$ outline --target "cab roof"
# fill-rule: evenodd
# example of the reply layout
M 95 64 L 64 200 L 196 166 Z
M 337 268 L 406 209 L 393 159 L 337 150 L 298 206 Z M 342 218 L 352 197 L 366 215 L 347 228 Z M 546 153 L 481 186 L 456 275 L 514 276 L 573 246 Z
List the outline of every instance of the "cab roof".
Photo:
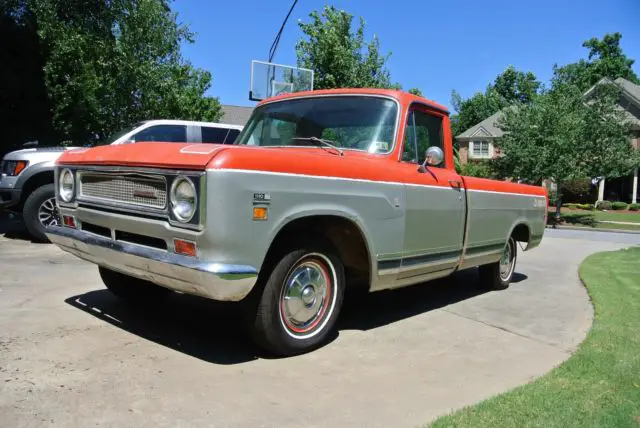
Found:
M 340 88 L 336 89 L 330 89 L 303 91 L 288 93 L 264 99 L 257 104 L 257 107 L 271 102 L 297 98 L 327 95 L 379 95 L 393 98 L 404 104 L 408 104 L 415 101 L 425 104 L 448 115 L 449 111 L 446 107 L 434 101 L 401 90 L 370 88 Z

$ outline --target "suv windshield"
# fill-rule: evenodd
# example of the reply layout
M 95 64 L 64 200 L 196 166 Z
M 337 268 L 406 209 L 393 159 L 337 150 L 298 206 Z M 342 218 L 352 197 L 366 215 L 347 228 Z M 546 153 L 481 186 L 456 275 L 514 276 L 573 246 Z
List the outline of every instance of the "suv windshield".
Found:
M 138 122 L 131 126 L 125 128 L 121 130 L 102 139 L 95 143 L 95 146 L 109 145 L 110 144 L 127 133 L 131 131 L 145 123 L 143 122 Z
M 295 99 L 270 103 L 256 108 L 250 120 L 236 140 L 234 144 L 278 147 L 289 146 L 310 145 L 327 148 L 328 144 L 318 144 L 320 139 L 341 149 L 359 150 L 374 153 L 387 153 L 392 150 L 395 136 L 398 107 L 396 101 L 381 97 L 357 96 L 332 96 Z

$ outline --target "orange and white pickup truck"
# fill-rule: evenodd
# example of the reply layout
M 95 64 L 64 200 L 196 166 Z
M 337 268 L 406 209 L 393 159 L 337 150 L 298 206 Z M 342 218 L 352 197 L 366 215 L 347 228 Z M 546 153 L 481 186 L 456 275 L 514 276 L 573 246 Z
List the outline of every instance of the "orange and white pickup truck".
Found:
M 161 298 L 172 290 L 224 301 L 240 301 L 250 334 L 260 346 L 280 355 L 294 355 L 322 346 L 339 316 L 345 290 L 363 285 L 371 292 L 418 284 L 465 269 L 478 268 L 482 284 L 494 289 L 508 287 L 515 269 L 518 240 L 526 251 L 539 245 L 544 235 L 548 197 L 543 187 L 462 176 L 455 171 L 449 115 L 443 106 L 402 91 L 365 89 L 339 89 L 292 93 L 264 100 L 257 107 L 233 145 L 144 142 L 67 151 L 58 158 L 55 172 L 56 198 L 63 224 L 48 228 L 47 237 L 65 251 L 96 264 L 105 286 L 122 299 L 144 301 Z

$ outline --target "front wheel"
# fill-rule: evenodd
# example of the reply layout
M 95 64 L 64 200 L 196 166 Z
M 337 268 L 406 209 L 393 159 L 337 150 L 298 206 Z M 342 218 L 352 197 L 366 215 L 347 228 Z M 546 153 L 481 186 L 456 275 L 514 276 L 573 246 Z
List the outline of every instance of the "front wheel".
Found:
M 479 272 L 482 283 L 491 289 L 498 290 L 508 288 L 512 280 L 515 269 L 517 254 L 517 248 L 515 239 L 510 237 L 504 248 L 503 253 L 499 261 L 491 264 L 485 265 L 479 267 Z
M 343 265 L 331 245 L 322 241 L 315 241 L 310 244 L 303 244 L 290 249 L 277 261 L 263 286 L 256 284 L 262 290 L 257 307 L 251 307 L 248 321 L 250 333 L 258 345 L 278 355 L 287 356 L 304 353 L 322 345 L 331 333 L 337 319 L 344 298 L 345 277 Z
M 55 226 L 60 224 L 60 219 L 55 199 L 55 191 L 54 184 L 45 184 L 35 189 L 27 198 L 24 204 L 22 215 L 26 227 L 30 235 L 36 242 L 50 242 L 45 234 L 46 227 Z

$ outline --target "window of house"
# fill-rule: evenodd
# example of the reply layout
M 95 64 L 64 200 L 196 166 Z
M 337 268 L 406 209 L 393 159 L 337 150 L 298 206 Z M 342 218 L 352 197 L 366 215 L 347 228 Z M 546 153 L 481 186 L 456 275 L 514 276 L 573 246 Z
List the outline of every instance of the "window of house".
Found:
M 432 115 L 419 110 L 412 110 L 408 117 L 406 127 L 402 157 L 402 161 L 414 163 L 423 163 L 427 149 L 432 146 L 438 147 L 444 151 L 442 127 L 442 118 Z M 444 162 L 438 166 L 444 168 Z
M 472 144 L 472 156 L 475 157 L 489 157 L 490 152 L 489 151 L 489 142 L 487 141 L 480 140 L 478 141 L 473 141 Z
M 137 142 L 187 142 L 186 131 L 186 125 L 155 125 L 141 131 L 134 136 L 134 140 Z

